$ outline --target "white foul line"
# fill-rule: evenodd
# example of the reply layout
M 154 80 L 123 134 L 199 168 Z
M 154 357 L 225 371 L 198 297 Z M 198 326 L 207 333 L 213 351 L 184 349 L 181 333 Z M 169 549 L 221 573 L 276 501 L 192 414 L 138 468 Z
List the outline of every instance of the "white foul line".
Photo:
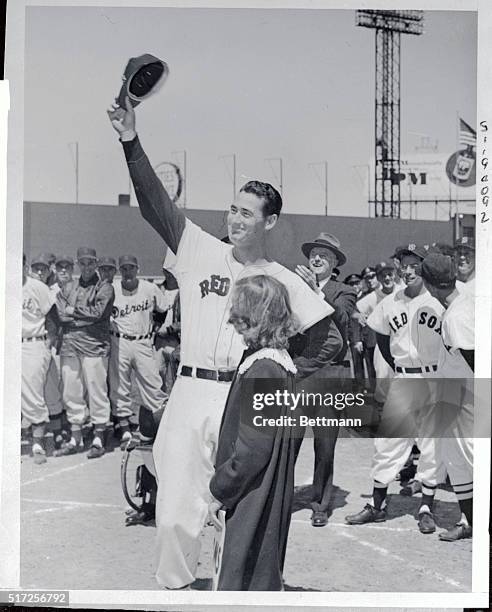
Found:
M 402 527 L 391 527 L 379 524 L 364 524 L 364 530 L 368 529 L 372 529 L 388 531 L 399 532 L 413 532 L 416 530 L 412 528 Z M 345 528 L 354 529 L 355 526 L 344 523 L 338 523 L 330 522 L 326 525 L 329 527 L 341 527 Z M 303 519 L 292 519 L 291 522 L 296 523 L 303 523 L 311 526 L 311 521 Z
M 27 502 L 39 504 L 56 504 L 64 506 L 83 507 L 117 508 L 122 510 L 125 508 L 120 504 L 99 503 L 93 502 L 85 502 L 65 500 L 34 499 L 30 498 L 22 498 L 22 501 Z
M 87 461 L 63 468 L 61 469 L 27 481 L 21 483 L 21 487 L 22 486 L 33 484 L 38 482 L 42 482 L 48 478 L 59 475 L 59 474 L 76 469 L 80 467 L 88 465 Z
M 466 587 L 457 581 L 442 575 L 430 569 L 413 563 L 407 559 L 393 553 L 381 546 L 362 540 L 353 534 L 346 531 L 340 531 L 343 536 L 355 541 L 361 545 L 369 548 L 379 553 L 388 558 L 390 558 L 401 563 L 410 568 L 420 573 L 429 574 L 441 582 L 443 582 L 450 586 L 461 589 L 466 592 L 470 591 L 469 587 Z

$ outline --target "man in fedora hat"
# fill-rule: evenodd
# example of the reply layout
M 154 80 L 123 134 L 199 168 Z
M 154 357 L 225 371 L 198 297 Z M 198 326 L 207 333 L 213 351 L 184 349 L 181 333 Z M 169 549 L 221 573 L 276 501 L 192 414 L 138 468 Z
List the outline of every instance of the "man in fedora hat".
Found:
M 337 238 L 329 233 L 322 233 L 313 241 L 302 244 L 301 250 L 308 260 L 308 267 L 302 265 L 296 266 L 296 271 L 312 290 L 323 296 L 324 300 L 334 308 L 333 320 L 343 340 L 342 348 L 329 364 L 320 369 L 316 367 L 314 359 L 309 369 L 305 367 L 315 378 L 344 379 L 350 378 L 350 362 L 345 359 L 347 349 L 350 318 L 354 309 L 357 295 L 354 289 L 338 281 L 332 279 L 333 269 L 345 265 L 346 257 Z M 311 505 L 313 511 L 311 522 L 314 527 L 321 527 L 327 524 L 332 491 L 334 454 L 338 431 L 338 427 L 322 428 L 313 427 L 315 456 L 313 484 L 313 494 Z M 336 409 L 323 406 L 323 416 L 337 418 Z M 296 440 L 298 453 L 302 442 L 302 438 Z

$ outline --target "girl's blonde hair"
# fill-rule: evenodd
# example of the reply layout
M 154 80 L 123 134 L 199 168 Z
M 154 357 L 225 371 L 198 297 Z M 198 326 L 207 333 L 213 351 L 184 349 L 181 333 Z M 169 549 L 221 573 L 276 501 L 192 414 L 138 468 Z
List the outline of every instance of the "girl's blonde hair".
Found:
M 256 349 L 265 347 L 283 349 L 287 348 L 289 343 L 288 339 L 297 333 L 299 326 L 296 318 L 292 313 L 288 292 L 283 284 L 271 276 L 259 275 L 241 279 L 234 285 L 229 320 L 243 337 L 247 346 Z

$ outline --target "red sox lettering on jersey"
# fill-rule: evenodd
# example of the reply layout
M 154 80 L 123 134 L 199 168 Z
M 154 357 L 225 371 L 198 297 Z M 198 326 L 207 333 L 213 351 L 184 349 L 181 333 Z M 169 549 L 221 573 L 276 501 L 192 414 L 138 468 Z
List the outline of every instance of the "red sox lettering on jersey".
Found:
M 378 333 L 390 336 L 390 350 L 397 366 L 404 367 L 414 367 L 437 364 L 441 339 L 441 323 L 443 310 L 442 306 L 424 287 L 420 294 L 413 298 L 407 296 L 404 290 L 398 290 L 381 301 L 367 319 L 367 324 Z

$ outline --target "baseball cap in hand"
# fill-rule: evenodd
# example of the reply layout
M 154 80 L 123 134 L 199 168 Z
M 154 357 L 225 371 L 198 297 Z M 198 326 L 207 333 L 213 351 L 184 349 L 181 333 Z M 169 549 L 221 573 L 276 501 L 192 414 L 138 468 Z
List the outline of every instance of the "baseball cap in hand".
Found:
M 158 83 L 163 84 L 169 72 L 167 64 L 158 58 L 150 54 L 146 54 L 136 57 L 130 58 L 125 69 L 123 77 L 123 84 L 116 100 L 119 105 L 124 109 L 126 96 L 128 96 L 133 107 L 136 107 L 144 99 L 156 91 Z
M 395 256 L 400 259 L 405 255 L 414 255 L 418 257 L 422 260 L 427 256 L 427 250 L 425 247 L 417 245 L 415 243 L 411 243 L 405 246 L 397 247 L 395 252 Z
M 454 262 L 450 256 L 439 253 L 430 253 L 424 260 L 422 264 L 422 278 L 432 286 L 440 288 L 445 288 L 452 287 L 456 278 L 456 272 Z

